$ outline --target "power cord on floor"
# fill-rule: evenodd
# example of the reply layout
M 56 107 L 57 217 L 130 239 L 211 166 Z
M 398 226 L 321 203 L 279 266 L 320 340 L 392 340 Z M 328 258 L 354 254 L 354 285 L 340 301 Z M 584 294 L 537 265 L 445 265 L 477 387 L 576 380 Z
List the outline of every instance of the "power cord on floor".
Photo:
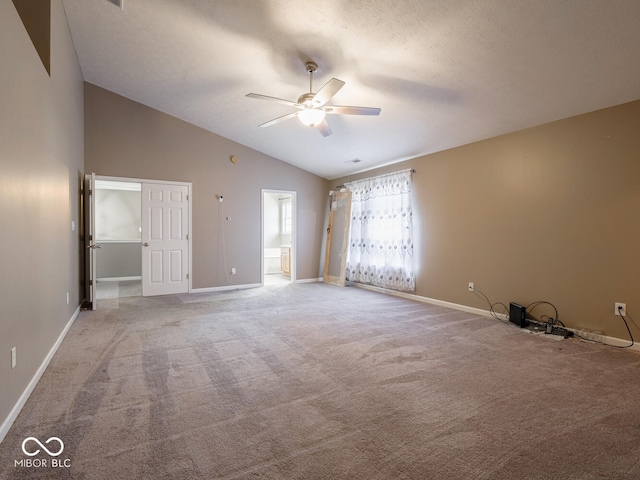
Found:
M 537 301 L 531 303 L 525 307 L 526 312 L 530 312 L 540 305 L 548 305 L 552 307 L 555 313 L 555 319 L 547 315 L 541 315 L 541 321 L 544 317 L 548 318 L 547 322 L 539 321 L 535 319 L 527 319 L 527 321 L 536 324 L 541 327 L 549 326 L 547 333 L 557 333 L 558 330 L 563 331 L 564 325 L 558 318 L 558 310 L 553 303 L 546 301 Z M 492 317 L 498 319 L 504 323 L 508 323 L 510 310 L 504 303 L 500 302 L 492 303 L 484 293 L 474 287 L 473 291 L 476 292 L 484 298 L 489 305 L 489 311 Z M 500 318 L 495 310 L 495 306 L 502 306 L 506 313 L 507 321 Z M 574 335 L 570 332 L 566 331 L 563 333 L 569 336 Z M 558 325 L 563 328 L 557 328 Z
M 537 307 L 541 305 L 548 305 L 552 307 L 555 313 L 555 319 L 551 318 L 552 317 L 547 316 L 547 318 L 550 318 L 554 324 L 558 321 L 558 311 L 556 307 L 551 302 L 545 301 L 537 301 L 531 303 L 525 307 L 526 311 L 530 313 Z M 544 315 L 540 317 L 542 321 L 542 318 L 547 315 Z
M 474 288 L 472 292 L 477 293 L 480 295 L 486 300 L 489 305 L 489 311 L 492 317 L 504 323 L 508 323 L 509 312 L 509 308 L 505 304 L 501 302 L 492 303 L 484 293 L 478 289 Z M 507 319 L 506 321 L 499 317 L 497 312 L 494 309 L 495 306 L 502 306 L 506 313 Z
M 537 301 L 531 303 L 524 308 L 530 315 L 539 305 L 549 305 L 554 310 L 555 318 L 545 314 L 540 316 L 540 320 L 533 318 L 528 319 L 528 322 L 532 323 L 540 327 L 545 327 L 545 333 L 563 336 L 566 338 L 574 336 L 574 332 L 568 330 L 560 319 L 559 321 L 559 315 L 558 310 L 554 304 L 548 301 Z
M 504 323 L 508 323 L 509 313 L 509 309 L 504 303 L 500 302 L 492 303 L 484 293 L 476 288 L 472 291 L 482 296 L 489 306 L 489 311 L 492 317 Z M 584 341 L 606 345 L 618 348 L 631 348 L 635 343 L 634 338 L 630 329 L 626 318 L 623 314 L 623 307 L 618 305 L 618 312 L 624 323 L 629 335 L 631 343 L 623 346 L 613 345 L 602 342 L 596 340 L 588 339 L 574 332 L 568 332 L 568 334 L 576 336 Z M 558 318 L 558 311 L 553 303 L 546 301 L 537 301 L 531 303 L 525 307 L 526 312 L 530 312 L 540 305 L 548 305 L 552 307 L 555 314 L 555 319 L 547 315 L 543 315 L 540 317 L 542 321 L 545 317 L 549 320 L 546 323 L 550 322 L 554 326 L 559 325 L 561 330 L 566 328 L 563 323 Z M 507 321 L 503 320 L 494 309 L 495 306 L 502 306 L 506 313 Z M 535 320 L 533 322 L 543 326 L 545 322 Z

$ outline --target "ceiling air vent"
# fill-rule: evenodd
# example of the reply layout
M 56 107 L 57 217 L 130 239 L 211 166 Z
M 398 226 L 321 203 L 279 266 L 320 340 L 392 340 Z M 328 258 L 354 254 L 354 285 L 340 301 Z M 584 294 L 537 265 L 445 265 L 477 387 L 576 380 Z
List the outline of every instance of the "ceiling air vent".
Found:
M 117 6 L 121 9 L 123 9 L 124 0 L 106 0 L 113 4 Z

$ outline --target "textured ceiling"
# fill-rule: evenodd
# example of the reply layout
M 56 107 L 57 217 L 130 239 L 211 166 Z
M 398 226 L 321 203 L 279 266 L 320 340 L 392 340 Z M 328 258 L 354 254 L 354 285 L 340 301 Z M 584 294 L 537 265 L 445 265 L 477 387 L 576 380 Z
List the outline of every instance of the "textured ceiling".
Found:
M 640 99 L 640 0 L 272 0 L 125 0 L 123 10 L 106 0 L 63 0 L 84 80 L 329 179 L 629 101 Z M 303 64 L 310 59 L 319 64 L 313 91 L 333 77 L 347 82 L 330 104 L 381 107 L 381 116 L 327 116 L 334 133 L 326 138 L 293 118 L 264 129 L 257 125 L 294 110 L 288 106 L 244 97 L 251 92 L 292 100 L 308 91 L 309 81 Z

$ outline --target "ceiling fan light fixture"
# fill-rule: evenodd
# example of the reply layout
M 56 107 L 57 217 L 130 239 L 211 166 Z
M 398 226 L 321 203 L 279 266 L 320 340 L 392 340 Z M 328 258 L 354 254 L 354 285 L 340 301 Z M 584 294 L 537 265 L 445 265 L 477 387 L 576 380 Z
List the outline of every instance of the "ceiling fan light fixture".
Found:
M 317 64 L 308 61 L 305 65 L 310 77 L 309 82 L 309 92 L 300 95 L 297 101 L 293 101 L 252 93 L 247 94 L 246 97 L 271 101 L 287 105 L 299 110 L 282 116 L 259 125 L 259 127 L 267 127 L 297 116 L 304 125 L 314 127 L 324 138 L 332 134 L 332 129 L 325 118 L 325 114 L 354 115 L 380 115 L 380 108 L 349 106 L 332 105 L 328 103 L 346 83 L 336 78 L 331 79 L 315 93 L 313 93 L 313 75 L 317 69 Z
M 308 126 L 312 127 L 317 125 L 322 122 L 325 116 L 325 112 L 320 109 L 311 108 L 307 108 L 302 110 L 298 113 L 298 117 L 302 123 Z

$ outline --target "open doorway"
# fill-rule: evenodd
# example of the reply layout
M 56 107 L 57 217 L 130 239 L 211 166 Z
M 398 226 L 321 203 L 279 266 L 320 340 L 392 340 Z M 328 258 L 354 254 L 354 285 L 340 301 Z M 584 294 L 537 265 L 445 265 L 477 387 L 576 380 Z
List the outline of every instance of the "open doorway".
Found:
M 186 293 L 191 291 L 191 191 L 191 183 L 107 177 L 97 178 L 94 173 L 85 175 L 83 194 L 85 261 L 85 308 L 96 310 L 97 300 L 135 296 L 147 296 Z
M 262 190 L 262 282 L 263 286 L 286 285 L 295 280 L 295 244 L 296 192 L 292 191 L 268 190 Z
M 96 300 L 102 300 L 142 295 L 141 208 L 141 182 L 95 180 L 95 242 L 97 246 L 96 253 Z

